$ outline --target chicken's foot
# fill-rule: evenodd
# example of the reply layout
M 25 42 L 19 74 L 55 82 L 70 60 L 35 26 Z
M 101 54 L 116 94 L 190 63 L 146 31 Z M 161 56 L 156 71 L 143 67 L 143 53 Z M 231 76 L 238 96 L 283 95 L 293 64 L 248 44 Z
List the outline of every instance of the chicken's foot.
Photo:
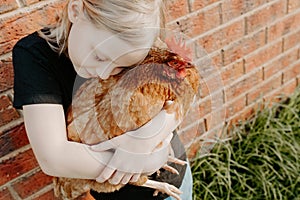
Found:
M 183 165 L 187 164 L 187 161 L 184 161 L 179 159 L 172 156 L 169 156 L 168 158 L 168 162 L 170 162 L 178 164 Z M 176 169 L 172 167 L 167 164 L 165 164 L 162 168 L 175 174 L 179 174 L 179 173 Z
M 148 180 L 142 185 L 140 186 L 147 187 L 155 189 L 153 196 L 157 196 L 159 192 L 161 192 L 169 195 L 173 197 L 177 200 L 181 200 L 180 196 L 178 195 L 182 194 L 182 191 L 181 191 L 176 187 L 172 185 L 165 182 L 161 182 L 152 180 Z

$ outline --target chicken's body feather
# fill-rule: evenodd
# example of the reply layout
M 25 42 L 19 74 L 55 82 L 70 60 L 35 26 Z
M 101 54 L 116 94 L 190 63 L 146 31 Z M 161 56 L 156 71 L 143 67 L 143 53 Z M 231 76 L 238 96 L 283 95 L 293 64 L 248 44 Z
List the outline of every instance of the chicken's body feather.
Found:
M 122 72 L 105 80 L 94 78 L 87 80 L 78 90 L 73 99 L 72 105 L 68 111 L 67 120 L 68 138 L 73 141 L 80 142 L 87 144 L 95 144 L 112 138 L 139 127 L 148 122 L 163 109 L 170 113 L 175 112 L 178 118 L 182 118 L 187 112 L 199 87 L 199 75 L 197 69 L 189 63 L 183 61 L 181 57 L 165 49 L 152 49 L 144 61 L 137 66 Z M 111 185 L 107 182 L 103 183 L 98 183 L 93 180 L 81 180 L 62 178 L 55 178 L 55 188 L 58 195 L 71 199 L 79 194 L 92 189 L 101 192 L 112 192 L 121 188 L 124 185 Z M 147 177 L 142 176 L 139 182 L 130 184 L 138 185 L 142 185 L 147 181 Z M 167 100 L 175 102 L 170 106 L 166 106 Z

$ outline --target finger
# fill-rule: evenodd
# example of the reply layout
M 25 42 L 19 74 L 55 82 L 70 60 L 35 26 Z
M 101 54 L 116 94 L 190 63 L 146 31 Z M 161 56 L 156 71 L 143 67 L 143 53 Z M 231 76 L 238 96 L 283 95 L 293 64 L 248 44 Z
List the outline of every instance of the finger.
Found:
M 121 181 L 125 174 L 124 172 L 119 171 L 115 171 L 115 172 L 109 180 L 108 180 L 110 184 L 116 185 L 120 184 Z
M 121 181 L 122 184 L 126 184 L 130 181 L 133 176 L 132 174 L 125 174 Z
M 130 180 L 130 182 L 137 182 L 139 179 L 141 174 L 134 174 Z
M 107 167 L 106 167 L 96 179 L 97 182 L 102 183 L 106 181 L 110 178 L 111 178 L 111 177 L 114 173 L 116 169 L 115 168 Z

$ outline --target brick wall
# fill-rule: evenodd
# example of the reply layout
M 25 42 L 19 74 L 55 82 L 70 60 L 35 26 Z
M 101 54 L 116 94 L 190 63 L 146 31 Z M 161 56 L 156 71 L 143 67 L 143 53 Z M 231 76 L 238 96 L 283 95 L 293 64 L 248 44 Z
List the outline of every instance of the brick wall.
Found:
M 252 112 L 260 106 L 261 102 L 270 102 L 278 100 L 277 96 L 292 93 L 299 84 L 300 72 L 300 0 L 168 0 L 168 27 L 173 30 L 181 31 L 195 44 L 204 48 L 196 48 L 199 63 L 202 67 L 201 95 L 197 105 L 192 109 L 197 111 L 192 113 L 190 117 L 197 118 L 194 125 L 188 126 L 180 133 L 191 157 L 204 149 L 200 144 L 212 144 L 214 137 L 219 135 L 224 123 L 234 123 L 249 117 Z M 22 118 L 22 112 L 16 110 L 12 107 L 13 89 L 13 74 L 11 56 L 11 50 L 17 40 L 38 29 L 44 24 L 54 23 L 56 11 L 64 5 L 60 0 L 0 0 L 0 200 L 17 199 L 54 199 L 51 184 L 51 178 L 42 173 L 34 157 L 26 136 Z

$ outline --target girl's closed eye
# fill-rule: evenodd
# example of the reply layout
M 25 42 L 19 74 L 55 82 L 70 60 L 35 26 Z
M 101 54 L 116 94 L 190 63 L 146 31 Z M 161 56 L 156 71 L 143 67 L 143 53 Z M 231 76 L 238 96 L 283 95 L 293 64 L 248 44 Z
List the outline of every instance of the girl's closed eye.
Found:
M 108 59 L 101 57 L 96 54 L 94 54 L 94 59 L 97 61 L 101 62 L 108 61 Z

